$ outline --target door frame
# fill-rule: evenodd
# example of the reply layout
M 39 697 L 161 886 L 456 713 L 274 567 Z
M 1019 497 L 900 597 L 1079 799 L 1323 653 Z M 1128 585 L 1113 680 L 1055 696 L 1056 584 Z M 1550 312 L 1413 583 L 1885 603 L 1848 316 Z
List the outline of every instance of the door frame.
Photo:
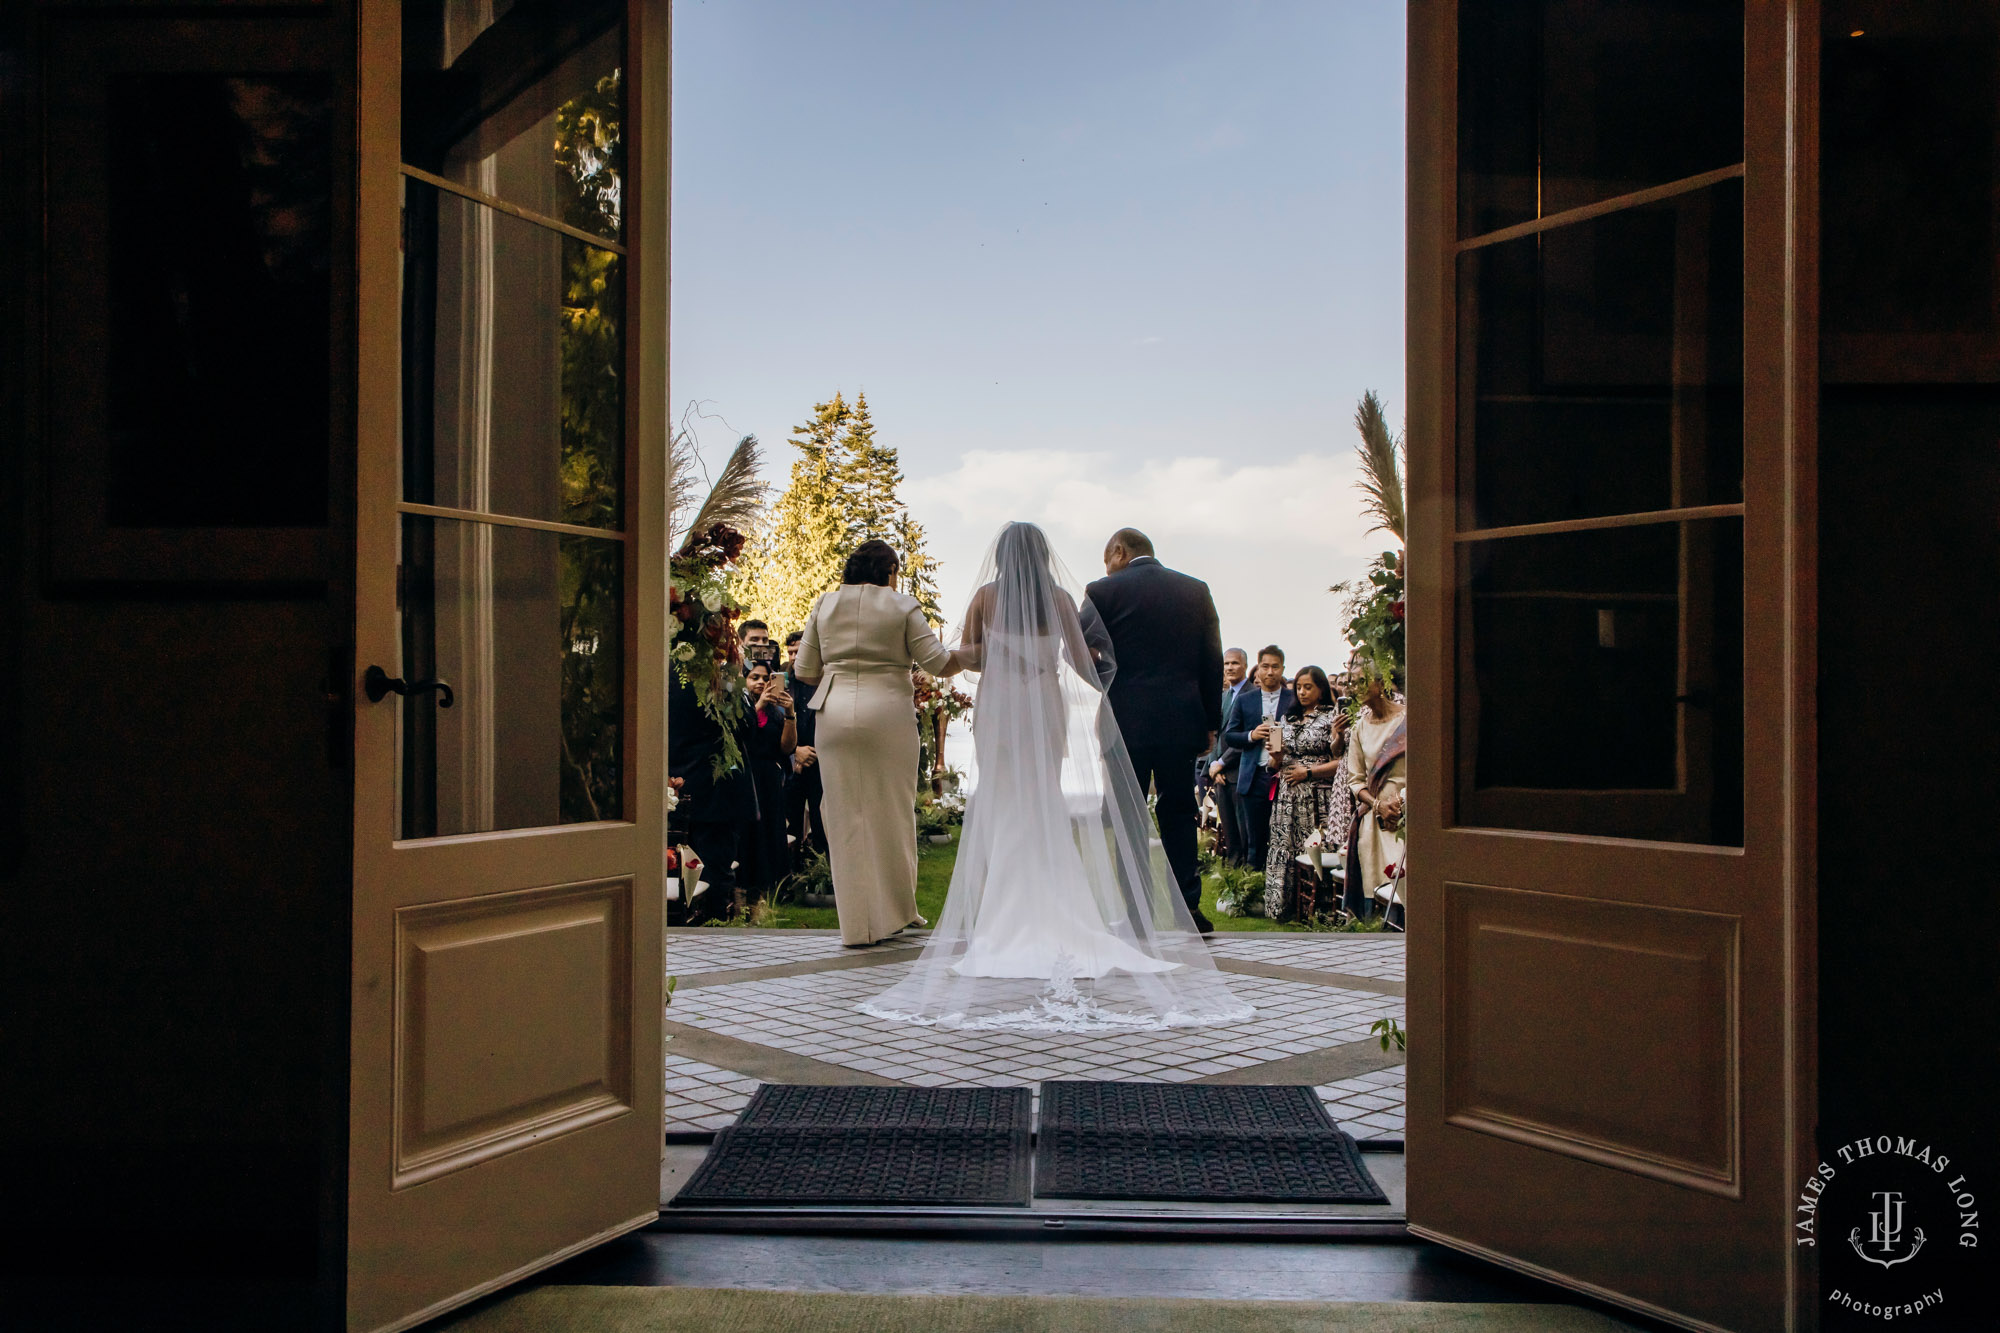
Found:
M 664 897 L 665 690 L 667 609 L 668 268 L 671 131 L 671 0 L 626 0 L 627 143 L 625 356 L 624 779 L 626 804 L 622 820 L 396 842 L 396 723 L 393 705 L 369 703 L 359 673 L 395 642 L 396 526 L 382 517 L 401 500 L 402 339 L 400 242 L 402 225 L 401 0 L 358 0 L 359 127 L 357 213 L 359 337 L 354 490 L 354 653 L 347 664 L 353 713 L 354 855 L 344 1208 L 343 1325 L 354 1328 L 403 1329 L 485 1295 L 657 1218 L 662 1066 L 660 1042 Z M 449 1286 L 425 1282 L 424 1251 L 402 1251 L 394 1289 L 379 1271 L 363 1271 L 363 1236 L 394 1242 L 393 1213 L 379 1196 L 394 1158 L 387 1137 L 392 1070 L 375 1064 L 397 1039 L 385 997 L 399 981 L 383 972 L 384 905 L 374 879 L 423 866 L 454 880 L 491 876 L 481 903 L 533 884 L 552 897 L 607 879 L 627 881 L 633 975 L 621 979 L 631 1008 L 628 1109 L 581 1118 L 546 1141 L 520 1135 L 447 1176 L 399 1181 L 400 1188 L 431 1188 L 492 1173 L 551 1153 L 611 1155 L 628 1151 L 629 1116 L 650 1125 L 651 1158 L 630 1188 L 633 1203 L 565 1199 L 546 1250 L 466 1274 L 464 1254 L 439 1258 Z M 466 1236 L 465 1250 L 497 1255 L 525 1204 L 502 1193 L 492 1201 L 490 1234 Z M 450 890 L 421 896 L 456 901 Z
M 1819 0 L 1747 0 L 1746 70 L 1783 70 L 1783 77 L 1745 81 L 1745 565 L 1780 568 L 1759 598 L 1746 586 L 1746 656 L 1760 636 L 1781 655 L 1761 695 L 1753 695 L 1746 669 L 1745 751 L 1771 754 L 1777 790 L 1746 790 L 1744 869 L 1777 886 L 1783 1004 L 1776 1087 L 1783 1100 L 1780 1160 L 1744 1160 L 1739 1173 L 1771 1207 L 1770 1244 L 1782 1248 L 1786 1329 L 1818 1326 L 1818 1274 L 1813 1251 L 1794 1245 L 1785 1212 L 1815 1164 L 1814 1128 L 1817 1100 L 1816 738 L 1817 218 Z M 1409 631 L 1411 931 L 1412 940 L 1444 930 L 1443 867 L 1455 826 L 1456 773 L 1454 537 L 1458 527 L 1455 479 L 1457 0 L 1410 0 L 1408 23 L 1407 109 L 1406 392 L 1408 396 Z M 1410 1155 L 1417 1160 L 1427 1148 L 1416 1107 L 1426 1103 L 1441 1121 L 1445 1104 L 1443 951 L 1413 948 L 1408 962 Z M 1667 1321 L 1692 1327 L 1709 1325 L 1424 1225 L 1425 1204 L 1413 1172 L 1410 1203 L 1412 1233 Z M 1532 861 L 1547 834 L 1500 832 L 1507 862 Z M 1757 278 L 1755 256 L 1783 256 L 1779 270 Z

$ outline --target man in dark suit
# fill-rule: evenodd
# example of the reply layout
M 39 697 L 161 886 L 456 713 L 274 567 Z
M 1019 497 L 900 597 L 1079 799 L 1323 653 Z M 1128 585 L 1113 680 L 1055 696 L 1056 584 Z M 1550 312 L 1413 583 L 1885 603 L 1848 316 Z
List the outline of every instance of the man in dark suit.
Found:
M 1086 595 L 1110 634 L 1117 669 L 1108 696 L 1143 793 L 1150 786 L 1156 794 L 1156 817 L 1165 856 L 1198 928 L 1206 934 L 1213 926 L 1200 911 L 1201 882 L 1196 851 L 1197 807 L 1190 775 L 1195 757 L 1213 746 L 1221 724 L 1219 692 L 1223 678 L 1219 619 L 1206 583 L 1162 566 L 1143 533 L 1126 527 L 1112 536 L 1104 554 L 1106 577 L 1090 584 Z
M 685 841 L 702 862 L 702 878 L 710 885 L 699 900 L 679 902 L 674 924 L 695 924 L 733 911 L 739 891 L 734 868 L 745 824 L 755 818 L 756 800 L 748 770 L 740 764 L 716 778 L 713 759 L 723 751 L 723 729 L 702 709 L 694 693 L 669 666 L 669 773 L 685 782 L 669 822 L 676 842 Z M 683 876 L 684 892 L 691 893 L 695 885 Z
M 1266 741 L 1295 702 L 1294 693 L 1285 682 L 1284 653 L 1274 644 L 1261 649 L 1253 680 L 1239 688 L 1222 731 L 1222 743 L 1239 751 L 1236 787 L 1239 829 L 1242 833 L 1246 863 L 1259 871 L 1265 867 L 1274 772 L 1270 764 Z
M 816 711 L 804 705 L 814 692 L 803 687 L 795 672 L 796 659 L 803 632 L 793 631 L 785 638 L 787 689 L 798 703 L 796 723 L 797 747 L 790 758 L 791 773 L 787 786 L 787 826 L 792 838 L 791 848 L 795 865 L 803 863 L 810 851 L 825 855 L 828 847 L 821 816 L 823 782 L 815 746 Z
M 1233 862 L 1240 862 L 1244 854 L 1242 835 L 1237 821 L 1236 782 L 1240 754 L 1219 736 L 1203 757 L 1198 789 L 1212 792 L 1216 801 L 1220 836 L 1218 854 Z M 1240 648 L 1229 648 L 1224 651 L 1224 683 L 1221 693 L 1221 715 L 1226 721 L 1239 689 L 1248 678 L 1247 654 Z

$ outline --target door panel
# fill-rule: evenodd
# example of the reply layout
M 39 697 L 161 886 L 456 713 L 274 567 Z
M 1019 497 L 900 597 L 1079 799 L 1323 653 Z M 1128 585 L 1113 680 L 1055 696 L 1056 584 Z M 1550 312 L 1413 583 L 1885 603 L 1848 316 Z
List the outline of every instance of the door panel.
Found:
M 408 1327 L 656 1217 L 661 1133 L 664 719 L 667 4 L 519 4 L 466 27 L 458 7 L 364 5 L 362 216 L 362 413 L 357 505 L 357 671 L 376 664 L 412 692 L 357 699 L 347 1326 L 358 1331 Z M 565 137 L 586 121 L 622 126 L 614 152 L 564 156 Z
M 1799 91 L 1814 27 L 1770 0 L 1431 0 L 1411 5 L 1409 283 L 1411 665 L 1409 1211 L 1415 1232 L 1692 1328 L 1762 1329 L 1799 1326 L 1788 1207 L 1798 1173 L 1802 1098 L 1799 831 L 1810 802 L 1798 761 L 1811 745 L 1797 665 L 1812 654 L 1800 592 L 1799 368 L 1787 355 L 1800 321 Z

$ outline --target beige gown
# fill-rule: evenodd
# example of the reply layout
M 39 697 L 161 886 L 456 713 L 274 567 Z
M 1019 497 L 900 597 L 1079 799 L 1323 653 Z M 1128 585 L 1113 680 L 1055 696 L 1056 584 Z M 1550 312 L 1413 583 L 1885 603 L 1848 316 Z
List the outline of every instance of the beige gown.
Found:
M 1356 794 L 1354 819 L 1358 827 L 1356 839 L 1361 875 L 1359 892 L 1365 902 L 1386 879 L 1385 867 L 1403 861 L 1404 843 L 1400 835 L 1380 828 L 1372 811 L 1358 802 L 1359 793 L 1367 788 L 1367 776 L 1384 743 L 1402 720 L 1401 712 L 1379 720 L 1365 707 L 1350 730 L 1345 774 L 1350 791 Z M 1405 758 L 1397 758 L 1388 771 L 1377 797 L 1387 799 L 1403 793 Z M 1347 868 L 1348 876 L 1355 874 L 1355 867 Z
M 807 621 L 798 653 L 797 676 L 821 681 L 809 704 L 817 713 L 815 739 L 824 790 L 822 806 L 837 908 L 844 944 L 871 944 L 916 921 L 917 866 L 915 804 L 920 749 L 909 670 L 913 664 L 935 675 L 950 658 L 913 597 L 873 584 L 845 584 L 822 596 Z

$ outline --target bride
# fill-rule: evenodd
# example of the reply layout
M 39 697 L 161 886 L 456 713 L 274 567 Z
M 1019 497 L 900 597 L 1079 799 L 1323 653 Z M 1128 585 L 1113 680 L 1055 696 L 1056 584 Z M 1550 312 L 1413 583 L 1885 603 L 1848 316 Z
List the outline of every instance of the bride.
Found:
M 1089 1032 L 1241 1022 L 1254 1012 L 1230 992 L 1196 929 L 1172 876 L 1153 852 L 1150 816 L 1104 693 L 1115 671 L 1110 639 L 1087 600 L 1080 605 L 1041 528 L 1017 521 L 1004 527 L 989 554 L 963 626 L 958 656 L 979 678 L 973 728 L 979 783 L 968 808 L 954 874 L 940 920 L 908 976 L 859 1008 L 872 1016 L 951 1028 Z

